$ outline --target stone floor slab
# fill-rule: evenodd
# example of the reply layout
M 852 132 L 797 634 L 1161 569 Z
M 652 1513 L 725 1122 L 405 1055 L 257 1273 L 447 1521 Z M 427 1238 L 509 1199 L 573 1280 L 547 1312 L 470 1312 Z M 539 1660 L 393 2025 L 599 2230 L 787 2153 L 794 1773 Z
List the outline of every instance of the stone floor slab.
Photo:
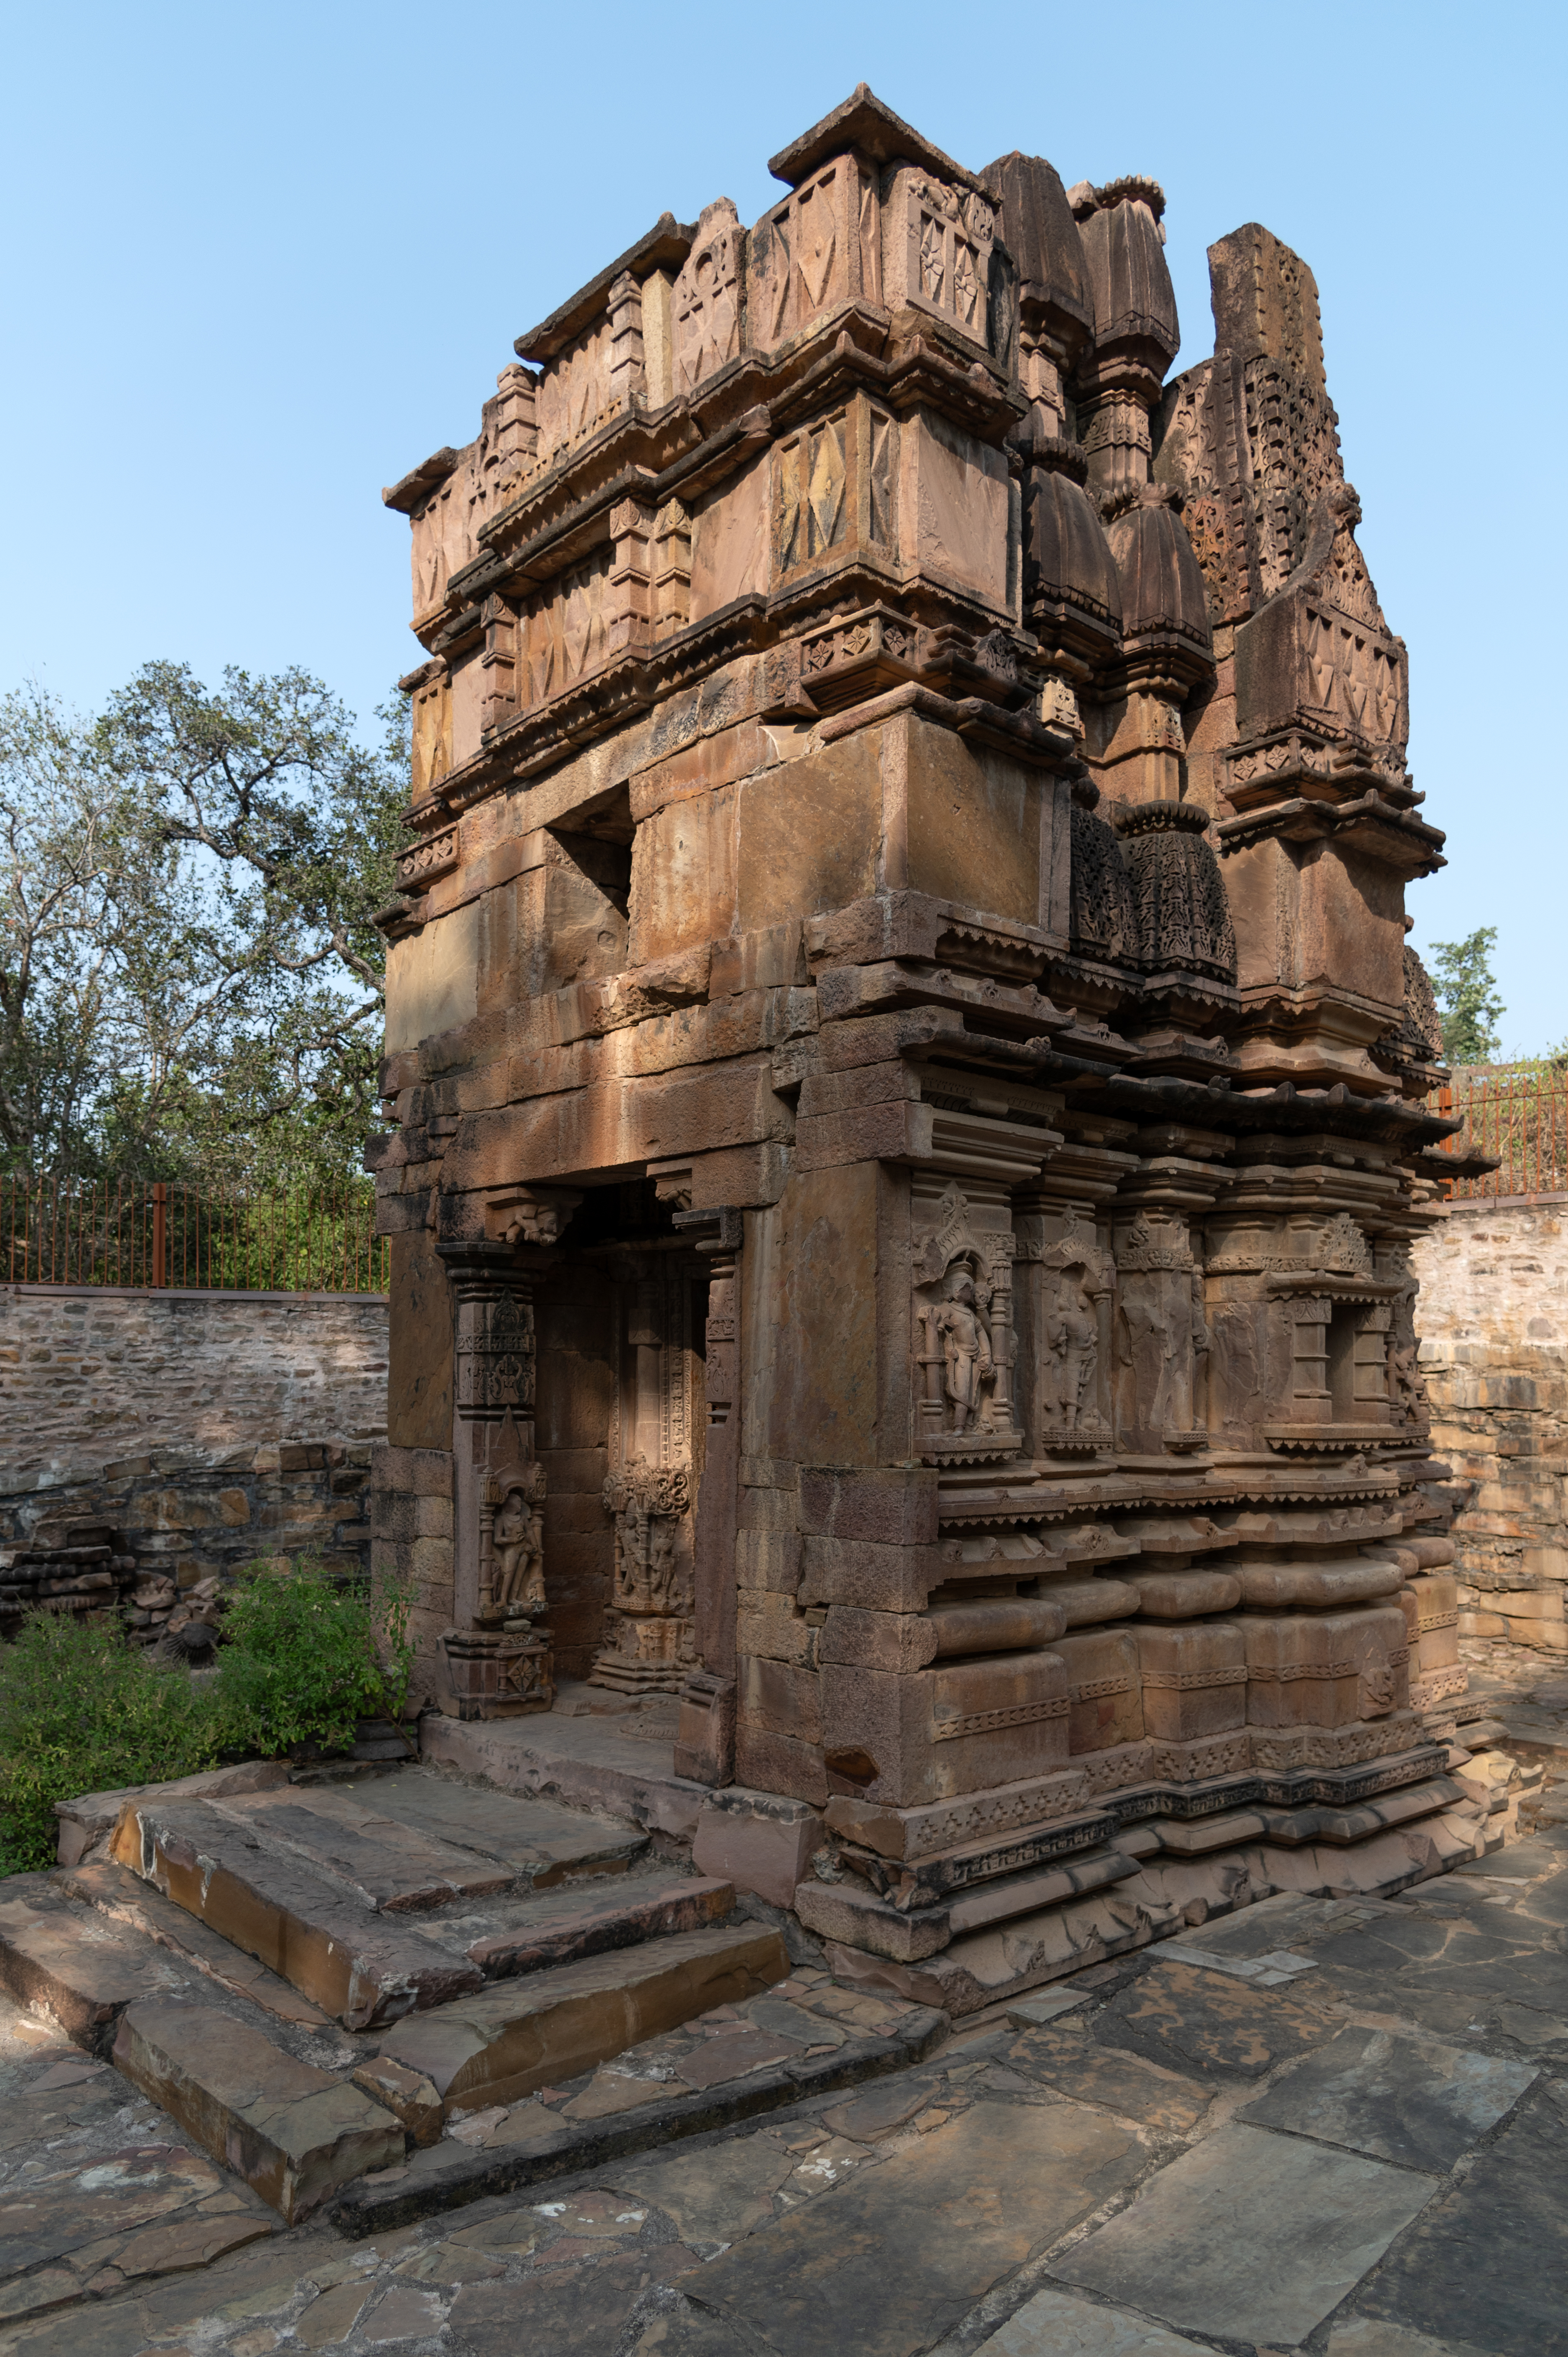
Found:
M 1487 2357 L 1487 2352 L 1448 2337 L 1440 2341 L 1376 2319 L 1359 2318 L 1333 2328 L 1327 2343 L 1326 2357 Z
M 448 2319 L 451 2332 L 478 2357 L 605 2357 L 616 2349 L 638 2303 L 664 2286 L 688 2280 L 698 2262 L 679 2245 L 616 2255 L 599 2264 L 556 2267 L 521 2282 L 466 2286 L 456 2293 Z
M 1059 2277 L 1205 2336 L 1279 2346 L 1297 2344 L 1345 2298 L 1437 2190 L 1434 2180 L 1386 2164 L 1242 2125 L 1219 2129 L 1157 2174 L 1128 2209 L 1080 2244 L 1051 2271 Z
M 1496 2357 L 1563 2357 L 1568 2351 L 1568 2212 L 1563 2191 L 1568 2181 L 1568 2088 L 1542 2084 L 1494 2145 L 1477 2155 L 1463 2179 L 1447 2189 L 1380 2271 L 1357 2306 L 1365 2315 Z
M 1011 2026 L 1020 2030 L 1041 2027 L 1066 2012 L 1082 2006 L 1088 2000 L 1089 1991 L 1069 1987 L 1047 1990 L 1019 2001 L 1008 2009 L 1007 2019 Z
M 1176 2074 L 1140 2055 L 1097 2043 L 1085 2026 L 1066 2022 L 1026 2032 L 1006 2049 L 1005 2067 L 1078 2099 L 1103 2105 L 1123 2116 L 1175 2135 L 1187 2136 L 1202 2118 L 1214 2096 L 1214 2086 Z
M 1028 2300 L 983 2347 L 987 2357 L 1196 2357 L 1195 2343 L 1121 2309 L 1103 2308 L 1071 2294 L 1046 2288 Z
M 1437 2042 L 1361 2028 L 1346 2028 L 1326 2046 L 1291 2069 L 1262 2096 L 1238 2115 L 1254 2125 L 1281 2128 L 1433 2173 L 1444 2173 L 1514 2104 L 1537 2077 L 1535 2068 Z
M 1282 2061 L 1328 2041 L 1337 2024 L 1297 1993 L 1264 1989 L 1219 1975 L 1156 1961 L 1112 1999 L 1093 2023 L 1093 2035 L 1100 2044 L 1129 2050 L 1179 2073 L 1213 2077 L 1261 2078 Z
M 735 2243 L 773 2220 L 772 2198 L 792 2172 L 797 2161 L 778 2140 L 762 2131 L 726 2143 L 616 2171 L 612 2181 L 616 2190 L 667 2216 L 685 2243 L 712 2249 Z
M 825 2351 L 854 2352 L 856 2357 L 911 2357 L 942 2336 L 997 2282 L 1134 2179 L 1145 2162 L 1136 2137 L 1098 2114 L 1070 2104 L 1027 2106 L 983 2102 L 875 2167 L 868 2168 L 685 2280 L 687 2297 L 746 2329 L 782 2357 L 822 2357 Z

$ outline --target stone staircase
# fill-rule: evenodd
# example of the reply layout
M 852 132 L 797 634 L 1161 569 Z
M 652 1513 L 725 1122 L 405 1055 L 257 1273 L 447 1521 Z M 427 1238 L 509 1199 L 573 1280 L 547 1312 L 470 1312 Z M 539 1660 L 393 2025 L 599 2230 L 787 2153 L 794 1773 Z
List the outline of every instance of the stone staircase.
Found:
M 236 1791 L 221 1775 L 126 1797 L 107 1839 L 69 1868 L 9 1879 L 0 1889 L 0 1985 L 143 2090 L 204 2150 L 239 2173 L 291 2223 L 359 2179 L 394 2178 L 443 2138 L 472 2190 L 472 2136 L 452 2147 L 455 2129 L 522 2104 L 541 2113 L 543 2141 L 557 2156 L 575 2124 L 538 2104 L 634 2048 L 738 2007 L 786 1981 L 791 1966 L 779 1929 L 736 1916 L 733 1886 L 656 1858 L 639 1827 L 542 1800 L 481 1790 L 412 1765 L 344 1782 Z M 811 2052 L 809 2029 L 779 2042 L 795 2054 Z M 843 2032 L 822 2021 L 823 2043 L 843 2045 Z

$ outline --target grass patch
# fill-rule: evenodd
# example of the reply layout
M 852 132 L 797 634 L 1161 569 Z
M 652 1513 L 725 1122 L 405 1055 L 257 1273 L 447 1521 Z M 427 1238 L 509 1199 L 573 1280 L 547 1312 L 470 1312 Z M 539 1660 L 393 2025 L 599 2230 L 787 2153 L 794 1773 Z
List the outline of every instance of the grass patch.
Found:
M 80 1793 L 186 1775 L 218 1765 L 227 1748 L 226 1728 L 214 1682 L 194 1683 L 182 1664 L 159 1663 L 128 1645 L 116 1624 L 82 1624 L 69 1615 L 28 1614 L 15 1641 L 0 1648 L 0 1873 L 44 1869 L 55 1861 L 58 1829 L 53 1803 Z

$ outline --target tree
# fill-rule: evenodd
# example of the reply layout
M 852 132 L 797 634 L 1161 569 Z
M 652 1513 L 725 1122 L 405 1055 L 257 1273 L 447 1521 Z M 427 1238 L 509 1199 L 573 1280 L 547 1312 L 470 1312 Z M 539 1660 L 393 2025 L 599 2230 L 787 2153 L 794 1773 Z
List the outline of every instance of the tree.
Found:
M 36 688 L 0 699 L 0 1161 L 12 1169 L 134 1176 L 274 1177 L 302 1165 L 352 1169 L 371 1119 L 384 1008 L 384 949 L 371 918 L 390 895 L 408 784 L 406 704 L 383 709 L 384 742 L 367 748 L 351 717 L 320 683 L 297 668 L 267 679 L 231 669 L 210 693 L 181 665 L 148 664 L 94 722 L 81 722 Z
M 223 1085 L 188 1095 L 182 1120 L 205 1166 L 222 1160 L 226 1146 L 242 1148 L 248 1166 L 303 1158 L 354 1163 L 371 1123 L 384 1021 L 385 942 L 371 920 L 392 895 L 409 789 L 407 704 L 381 706 L 382 742 L 369 749 L 358 738 L 354 719 L 320 683 L 297 667 L 269 678 L 227 669 L 220 692 L 209 693 L 181 664 L 152 663 L 112 700 L 98 733 L 110 764 L 148 799 L 160 843 L 201 864 L 210 879 L 207 965 L 231 996 Z
M 1481 927 L 1460 942 L 1433 943 L 1432 980 L 1440 1012 L 1445 1060 L 1450 1066 L 1466 1066 L 1496 1061 L 1501 1045 L 1498 1027 L 1505 1011 L 1490 965 L 1490 954 L 1497 939 L 1496 926 Z
M 143 1056 L 148 1008 L 134 1002 L 158 991 L 154 971 L 163 928 L 155 913 L 176 889 L 168 857 L 149 832 L 135 797 L 102 761 L 91 730 L 37 686 L 0 697 L 0 855 L 5 860 L 0 917 L 0 1159 L 12 1168 L 44 1169 L 91 1162 L 98 1104 L 105 1075 Z M 128 980 L 133 953 L 139 970 L 135 984 Z

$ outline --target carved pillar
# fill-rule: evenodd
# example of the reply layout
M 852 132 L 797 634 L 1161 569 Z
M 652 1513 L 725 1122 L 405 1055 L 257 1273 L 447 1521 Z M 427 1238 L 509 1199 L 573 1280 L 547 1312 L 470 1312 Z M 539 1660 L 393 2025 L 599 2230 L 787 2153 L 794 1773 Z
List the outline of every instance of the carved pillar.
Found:
M 450 1275 L 455 1330 L 453 1436 L 454 1478 L 454 1624 L 442 1638 L 442 1708 L 461 1718 L 507 1717 L 549 1708 L 553 1699 L 553 1659 L 547 1635 L 536 1625 L 543 1604 L 542 1516 L 545 1479 L 534 1453 L 535 1340 L 532 1292 L 533 1274 L 504 1242 L 466 1241 L 437 1245 Z
M 688 1393 L 691 1371 L 689 1267 L 667 1254 L 647 1253 L 628 1261 L 624 1277 L 620 1405 L 610 1447 L 610 1469 L 602 1491 L 603 1505 L 615 1524 L 616 1568 L 607 1641 L 595 1659 L 588 1683 L 630 1693 L 679 1692 L 693 1661 L 692 1455 Z
M 737 1601 L 735 1561 L 740 1431 L 738 1258 L 745 1232 L 742 1212 L 726 1209 L 716 1213 L 676 1212 L 675 1224 L 697 1230 L 696 1242 L 710 1262 L 705 1364 L 707 1420 L 703 1475 L 697 1505 L 694 1539 L 694 1648 L 700 1666 L 689 1675 L 682 1692 L 681 1717 L 674 1759 L 676 1773 L 716 1788 L 734 1781 Z
M 1013 1277 L 1016 1242 L 1011 1232 L 989 1239 L 991 1259 L 986 1274 L 988 1290 L 991 1346 L 993 1369 L 993 1410 L 996 1425 L 1004 1431 L 1015 1428 L 1013 1378 L 1015 1350 L 1013 1308 Z

